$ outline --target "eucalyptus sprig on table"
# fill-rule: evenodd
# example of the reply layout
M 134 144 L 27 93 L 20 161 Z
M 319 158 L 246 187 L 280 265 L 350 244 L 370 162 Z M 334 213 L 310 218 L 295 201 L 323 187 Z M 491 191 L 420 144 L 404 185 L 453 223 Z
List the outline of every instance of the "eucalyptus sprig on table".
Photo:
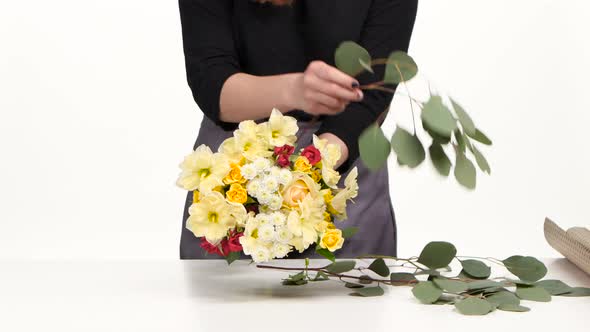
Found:
M 573 297 L 590 296 L 590 288 L 582 287 L 572 287 L 559 280 L 553 279 L 541 280 L 547 273 L 547 267 L 535 257 L 515 255 L 502 260 L 490 257 L 479 257 L 457 256 L 457 250 L 453 244 L 446 242 L 429 242 L 418 257 L 404 258 L 367 255 L 358 259 L 372 259 L 371 264 L 359 266 L 356 260 L 347 260 L 337 261 L 333 258 L 331 264 L 318 268 L 309 267 L 309 260 L 305 259 L 305 266 L 300 268 L 260 265 L 256 267 L 263 269 L 274 269 L 299 272 L 283 280 L 283 285 L 296 286 L 333 279 L 342 282 L 345 287 L 353 290 L 350 295 L 366 297 L 380 296 L 384 294 L 383 285 L 392 286 L 411 286 L 413 294 L 422 304 L 454 305 L 458 312 L 465 315 L 484 315 L 496 310 L 519 312 L 530 311 L 528 307 L 522 305 L 521 301 L 549 302 L 553 296 L 564 296 Z M 504 267 L 517 278 L 502 277 L 490 278 L 492 269 L 486 262 Z M 457 260 L 463 269 L 457 274 L 453 274 L 450 265 L 453 260 Z M 385 259 L 393 261 L 394 265 L 387 265 Z M 392 272 L 391 268 L 404 270 Z
M 471 117 L 457 101 L 449 97 L 449 107 L 442 96 L 430 93 L 429 100 L 422 102 L 412 97 L 406 83 L 418 74 L 418 66 L 410 56 L 402 51 L 395 51 L 386 59 L 372 59 L 368 51 L 354 42 L 345 41 L 335 51 L 335 66 L 352 77 L 366 71 L 374 73 L 373 66 L 385 65 L 383 80 L 361 86 L 361 89 L 382 91 L 394 94 L 396 90 L 387 85 L 404 84 L 409 99 L 412 115 L 413 131 L 411 132 L 397 125 L 391 140 L 387 139 L 379 124 L 379 120 L 364 131 L 359 139 L 360 156 L 365 165 L 370 169 L 375 170 L 382 167 L 393 150 L 397 156 L 398 165 L 414 168 L 418 166 L 425 160 L 426 152 L 423 144 L 417 134 L 414 105 L 420 109 L 422 128 L 431 139 L 428 154 L 435 169 L 445 177 L 449 175 L 453 164 L 445 149 L 454 151 L 454 176 L 462 186 L 473 190 L 476 186 L 476 169 L 467 154 L 472 155 L 481 171 L 490 174 L 491 170 L 489 163 L 476 145 L 476 142 L 489 146 L 493 142 L 475 125 Z

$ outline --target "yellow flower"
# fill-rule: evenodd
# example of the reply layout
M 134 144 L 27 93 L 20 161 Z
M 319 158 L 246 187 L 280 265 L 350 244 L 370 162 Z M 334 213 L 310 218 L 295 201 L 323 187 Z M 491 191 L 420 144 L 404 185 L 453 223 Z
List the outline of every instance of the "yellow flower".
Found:
M 229 137 L 221 143 L 218 149 L 218 153 L 225 155 L 231 163 L 239 163 L 242 158 L 243 160 L 242 151 L 238 146 L 235 137 Z
M 198 189 L 202 194 L 210 191 L 217 186 L 223 185 L 222 179 L 226 176 L 229 171 L 229 166 L 226 155 L 218 153 L 214 153 L 205 145 L 201 145 L 194 151 L 185 157 L 183 161 L 179 166 L 182 171 L 176 183 L 180 187 L 186 190 L 191 191 Z
M 189 218 L 187 219 L 186 226 L 196 237 L 205 237 L 207 241 L 213 244 L 218 244 L 226 235 L 229 230 L 235 227 L 238 220 L 238 215 L 237 210 L 228 203 L 220 193 L 216 192 L 212 192 L 201 196 L 199 202 L 192 204 L 189 209 Z M 241 213 L 245 214 L 245 208 Z
M 332 199 L 328 207 L 328 211 L 336 216 L 338 220 L 343 220 L 347 219 L 347 215 L 346 210 L 348 200 L 351 200 L 357 196 L 359 188 L 357 182 L 357 178 L 358 172 L 356 166 L 349 173 L 345 180 L 345 188 L 341 189 Z
M 193 193 L 193 203 L 195 203 L 199 202 L 200 196 L 200 194 L 198 190 L 194 190 Z
M 313 169 L 310 174 L 310 175 L 314 181 L 319 183 L 322 178 L 321 175 L 321 171 L 318 169 Z
M 240 167 L 239 165 L 235 163 L 231 163 L 230 166 L 230 170 L 228 174 L 222 181 L 226 184 L 230 184 L 237 183 L 242 184 L 246 182 L 246 179 L 242 176 L 241 172 Z
M 297 121 L 295 118 L 289 116 L 285 116 L 277 109 L 273 109 L 267 123 L 262 124 L 262 135 L 269 144 L 274 147 L 278 146 L 282 146 L 286 144 L 294 145 L 297 139 L 296 134 L 298 130 Z
M 311 168 L 312 167 L 307 158 L 303 156 L 299 156 L 295 161 L 294 165 L 294 169 L 301 172 L 306 173 L 310 172 Z
M 320 242 L 320 247 L 328 250 L 333 252 L 341 248 L 345 239 L 342 236 L 342 231 L 338 229 L 328 229 L 323 235 Z
M 324 220 L 329 223 L 331 223 L 332 219 L 330 213 L 329 213 L 326 211 L 324 211 Z M 333 224 L 332 225 L 333 227 Z
M 315 198 L 319 196 L 319 184 L 313 181 L 313 179 L 306 174 L 297 172 L 295 172 L 292 177 L 291 182 L 287 184 L 284 188 L 282 192 L 283 201 L 285 205 L 292 208 L 297 206 L 299 202 L 303 200 L 308 194 Z
M 244 204 L 247 200 L 247 198 L 248 198 L 246 189 L 241 185 L 237 183 L 233 183 L 234 184 L 231 184 L 230 188 L 226 193 L 227 200 L 234 203 Z
M 253 160 L 262 157 L 270 157 L 272 154 L 271 148 L 268 143 L 264 138 L 261 133 L 263 126 L 251 120 L 248 120 L 240 122 L 239 127 L 234 133 L 235 141 L 235 149 L 239 150 L 244 157 L 249 160 Z

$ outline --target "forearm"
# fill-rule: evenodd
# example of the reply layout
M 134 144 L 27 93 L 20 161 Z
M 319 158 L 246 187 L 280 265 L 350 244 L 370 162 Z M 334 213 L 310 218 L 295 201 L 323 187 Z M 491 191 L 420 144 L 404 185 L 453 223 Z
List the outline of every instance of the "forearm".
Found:
M 296 73 L 268 76 L 256 76 L 243 73 L 238 73 L 229 77 L 224 84 L 220 96 L 220 120 L 227 122 L 237 123 L 244 120 L 254 120 L 266 118 L 270 115 L 272 109 L 276 108 L 285 113 L 298 107 L 296 99 L 293 95 L 296 81 L 301 79 L 303 73 Z

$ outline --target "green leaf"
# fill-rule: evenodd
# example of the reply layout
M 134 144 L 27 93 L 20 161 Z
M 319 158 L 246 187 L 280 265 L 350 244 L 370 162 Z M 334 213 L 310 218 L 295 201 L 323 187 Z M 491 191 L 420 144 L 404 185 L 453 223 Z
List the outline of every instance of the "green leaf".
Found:
M 410 283 L 417 282 L 417 280 L 415 276 L 411 273 L 401 272 L 390 273 L 390 278 L 391 282 L 396 283 Z
M 325 269 L 329 272 L 335 274 L 339 274 L 350 271 L 351 270 L 355 268 L 356 262 L 354 261 L 338 261 L 328 265 Z
M 465 153 L 466 151 L 466 143 L 464 139 L 463 135 L 457 128 L 454 132 L 454 135 L 457 142 L 457 145 L 459 149 L 462 153 Z
M 335 64 L 338 69 L 351 76 L 355 76 L 362 72 L 371 62 L 371 57 L 367 50 L 358 44 L 351 41 L 345 41 L 339 45 L 335 52 Z
M 402 51 L 394 51 L 389 55 L 385 69 L 384 79 L 383 80 L 385 83 L 396 84 L 407 81 L 408 81 L 417 75 L 418 69 L 417 65 L 413 59 L 406 53 Z
M 377 170 L 386 164 L 386 161 L 391 151 L 390 143 L 385 136 L 380 126 L 376 124 L 373 124 L 366 129 L 365 129 L 360 136 L 358 141 L 361 160 L 371 170 Z
M 468 134 L 471 138 L 483 144 L 488 145 L 492 145 L 492 141 L 482 132 L 478 129 L 476 129 L 476 131 L 474 135 L 469 135 L 469 132 Z
M 450 243 L 446 242 L 430 242 L 425 246 L 420 255 L 418 259 L 418 262 L 432 269 L 442 268 L 448 266 L 455 256 L 457 251 L 454 245 Z
M 335 261 L 335 255 L 327 249 L 323 248 L 322 249 L 319 245 L 317 246 L 316 247 L 316 252 L 322 256 L 333 262 Z
M 516 285 L 530 286 L 534 285 L 534 283 L 533 281 L 529 281 L 517 279 L 505 278 L 506 281 L 510 283 L 512 283 Z
M 432 282 L 428 281 L 420 281 L 417 285 L 412 288 L 412 292 L 415 297 L 421 302 L 427 304 L 431 304 L 435 302 L 440 298 L 443 293 L 441 289 L 435 286 Z
M 441 145 L 433 141 L 433 144 L 429 148 L 429 152 L 430 158 L 434 167 L 441 175 L 446 176 L 450 175 L 451 162 L 441 146 Z
M 524 256 L 516 255 L 508 258 L 502 261 L 503 263 L 510 272 L 525 281 L 536 281 L 541 279 L 547 274 L 547 269 L 545 265 L 541 262 L 535 258 L 530 256 Z
M 369 265 L 368 269 L 383 277 L 385 277 L 389 276 L 390 272 L 388 267 L 385 262 L 382 258 L 377 258 Z
M 424 106 L 422 112 L 421 117 L 424 124 L 433 131 L 438 134 L 445 137 L 450 137 L 453 132 L 457 127 L 457 121 L 452 115 L 449 109 L 444 105 L 441 96 L 432 96 Z
M 300 272 L 294 275 L 290 275 L 287 279 L 284 279 L 282 283 L 283 285 L 296 286 L 307 284 L 308 281 L 305 278 L 306 276 L 303 270 Z
M 543 288 L 535 286 L 517 286 L 516 295 L 523 300 L 527 300 L 541 302 L 547 302 L 551 301 L 551 294 Z
M 342 236 L 345 240 L 346 239 L 350 238 L 358 232 L 359 228 L 357 227 L 348 227 L 343 229 L 342 230 Z
M 240 258 L 240 252 L 234 251 L 235 252 L 231 252 L 227 255 L 225 257 L 226 260 L 228 265 L 232 264 L 232 263 Z
M 469 133 L 471 135 L 475 135 L 476 133 L 476 128 L 473 121 L 469 115 L 467 113 L 456 101 L 451 98 L 451 102 L 460 123 L 465 133 Z
M 364 284 L 371 284 L 373 282 L 371 277 L 367 275 L 361 275 L 359 278 L 359 283 Z
M 453 293 L 461 293 L 467 290 L 469 286 L 465 282 L 457 280 L 452 280 L 444 278 L 434 278 L 433 281 L 435 285 L 444 290 Z
M 433 143 L 437 143 L 441 145 L 449 144 L 450 140 L 450 136 L 446 137 L 436 133 L 436 132 L 429 128 L 427 124 L 423 122 L 422 125 L 423 125 L 423 129 L 427 132 L 432 139 Z
M 345 287 L 350 288 L 361 288 L 365 287 L 364 285 L 348 282 L 346 282 L 345 285 Z
M 476 160 L 478 167 L 484 172 L 491 174 L 491 171 L 490 166 L 487 160 L 484 156 L 478 149 L 473 146 L 472 148 L 472 152 Z
M 559 280 L 548 279 L 546 280 L 542 280 L 535 283 L 534 285 L 537 286 L 541 287 L 548 291 L 551 295 L 559 295 L 571 292 L 574 289 L 563 282 Z
M 380 286 L 377 286 L 373 287 L 367 287 L 359 289 L 358 288 L 354 294 L 353 292 L 353 295 L 357 295 L 365 297 L 371 297 L 380 296 L 384 295 L 384 291 Z
M 572 287 L 572 289 L 570 292 L 562 294 L 560 294 L 560 296 L 575 297 L 583 297 L 590 296 L 590 288 L 584 287 Z
M 488 278 L 491 274 L 491 268 L 481 261 L 472 259 L 471 259 L 461 261 L 462 268 L 465 274 L 474 278 Z
M 372 67 L 371 68 L 371 63 L 366 62 L 362 59 L 359 59 L 359 62 L 362 67 L 367 71 L 371 73 L 374 73 L 374 71 Z
M 406 165 L 411 168 L 417 167 L 425 158 L 425 151 L 423 146 L 419 139 L 404 129 L 398 126 L 395 131 L 391 141 L 391 147 L 395 152 L 399 161 L 401 162 L 400 165 Z
M 457 150 L 456 153 L 456 160 L 454 172 L 455 177 L 459 184 L 469 189 L 475 189 L 476 185 L 476 171 L 474 166 L 472 162 L 461 152 Z
M 493 307 L 488 301 L 478 298 L 473 297 L 469 297 L 461 300 L 455 303 L 455 307 L 461 314 L 466 315 L 485 315 L 492 311 Z
M 313 280 L 312 278 L 312 281 L 322 281 L 329 280 L 328 274 L 327 276 L 324 272 L 320 271 L 318 271 L 315 276 Z
M 468 289 L 471 290 L 478 290 L 492 288 L 502 287 L 503 285 L 504 284 L 495 281 L 489 280 L 476 280 L 478 281 L 473 281 L 468 283 Z
M 506 304 L 512 304 L 516 305 L 520 304 L 520 299 L 513 293 L 509 291 L 501 291 L 486 297 L 486 300 L 493 304 L 499 305 Z
M 530 308 L 517 304 L 500 304 L 497 309 L 504 311 L 517 312 L 526 312 L 530 311 Z

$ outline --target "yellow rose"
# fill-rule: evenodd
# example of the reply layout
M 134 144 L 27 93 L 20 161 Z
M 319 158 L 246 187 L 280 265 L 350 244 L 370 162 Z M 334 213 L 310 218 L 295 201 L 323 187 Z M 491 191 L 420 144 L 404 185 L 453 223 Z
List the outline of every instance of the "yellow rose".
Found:
M 321 248 L 327 249 L 332 252 L 333 252 L 343 247 L 342 246 L 345 239 L 342 237 L 342 231 L 338 229 L 327 229 L 322 238 L 320 242 Z
M 247 201 L 247 191 L 240 184 L 234 183 L 235 184 L 231 184 L 230 189 L 226 192 L 226 196 L 228 201 L 236 203 L 243 204 Z
M 302 180 L 297 180 L 284 190 L 283 195 L 284 202 L 289 206 L 293 207 L 297 206 L 297 202 L 302 201 L 307 194 L 309 193 L 309 189 L 306 183 Z
M 311 171 L 310 175 L 315 182 L 319 183 L 321 179 L 321 171 L 319 169 L 315 169 Z
M 246 179 L 242 176 L 240 168 L 238 164 L 232 163 L 231 162 L 230 171 L 227 175 L 223 180 L 224 184 L 232 184 L 237 183 L 242 184 L 246 182 Z
M 311 165 L 306 157 L 302 156 L 299 156 L 295 161 L 294 165 L 294 169 L 297 171 L 303 172 L 306 173 L 310 171 L 312 166 Z

